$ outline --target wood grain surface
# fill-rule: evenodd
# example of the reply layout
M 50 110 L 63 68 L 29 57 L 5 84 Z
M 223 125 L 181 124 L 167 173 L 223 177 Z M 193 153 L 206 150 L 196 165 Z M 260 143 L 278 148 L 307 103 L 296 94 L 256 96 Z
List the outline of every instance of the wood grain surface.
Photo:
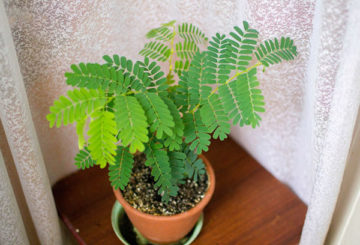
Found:
M 193 245 L 244 245 L 282 244 L 286 245 L 297 244 L 299 241 L 307 207 L 288 187 L 281 183 L 256 162 L 248 153 L 230 139 L 221 142 L 213 141 L 209 151 L 205 154 L 212 164 L 216 174 L 216 186 L 214 196 L 205 210 L 205 219 L 203 229 Z M 110 215 L 115 198 L 107 178 L 107 171 L 95 168 L 77 172 L 59 181 L 53 188 L 55 199 L 59 214 L 80 244 L 95 245 L 110 245 L 122 244 L 117 238 L 111 227 Z

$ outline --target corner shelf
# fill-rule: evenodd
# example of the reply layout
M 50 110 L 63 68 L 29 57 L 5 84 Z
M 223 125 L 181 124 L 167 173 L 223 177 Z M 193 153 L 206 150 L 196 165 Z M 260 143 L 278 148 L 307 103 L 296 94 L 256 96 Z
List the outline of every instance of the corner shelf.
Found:
M 248 245 L 269 244 L 298 244 L 307 209 L 306 205 L 286 186 L 280 182 L 269 173 L 239 146 L 230 139 L 223 141 L 213 141 L 209 151 L 205 154 L 212 164 L 216 175 L 216 186 L 214 195 L 208 206 L 204 209 L 205 214 L 204 227 L 194 245 L 217 244 L 225 245 L 244 244 Z M 108 245 L 117 244 L 122 244 L 117 238 L 111 227 L 111 211 L 115 198 L 107 178 L 107 171 L 95 167 L 84 171 L 79 171 L 57 182 L 53 188 L 54 195 L 59 214 L 61 218 L 80 244 L 104 244 Z

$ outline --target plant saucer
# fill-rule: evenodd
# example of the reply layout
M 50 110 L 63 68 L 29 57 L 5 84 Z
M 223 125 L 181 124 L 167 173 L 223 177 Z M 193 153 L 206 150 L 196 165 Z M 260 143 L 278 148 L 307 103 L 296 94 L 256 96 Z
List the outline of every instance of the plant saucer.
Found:
M 155 245 L 142 236 L 131 223 L 126 214 L 122 206 L 119 202 L 115 201 L 115 203 L 112 209 L 111 220 L 113 229 L 119 239 L 126 245 Z M 189 245 L 196 239 L 200 232 L 202 228 L 203 224 L 203 212 L 192 230 L 182 240 L 172 245 Z

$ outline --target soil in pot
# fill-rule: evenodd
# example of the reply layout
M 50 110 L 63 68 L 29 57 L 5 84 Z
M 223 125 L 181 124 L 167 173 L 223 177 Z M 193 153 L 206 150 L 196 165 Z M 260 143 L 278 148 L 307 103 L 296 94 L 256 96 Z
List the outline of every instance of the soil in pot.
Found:
M 170 198 L 169 202 L 166 204 L 161 202 L 161 197 L 157 192 L 157 190 L 154 186 L 155 182 L 152 176 L 150 167 L 145 166 L 145 162 L 146 158 L 144 154 L 137 154 L 134 159 L 134 165 L 132 175 L 129 182 L 124 191 L 121 191 L 123 196 L 130 205 L 143 212 L 154 215 L 175 215 L 189 210 L 202 200 L 208 188 L 208 178 L 206 174 L 199 177 L 196 183 L 193 179 L 185 179 L 185 183 L 180 185 L 179 188 L 178 196 Z

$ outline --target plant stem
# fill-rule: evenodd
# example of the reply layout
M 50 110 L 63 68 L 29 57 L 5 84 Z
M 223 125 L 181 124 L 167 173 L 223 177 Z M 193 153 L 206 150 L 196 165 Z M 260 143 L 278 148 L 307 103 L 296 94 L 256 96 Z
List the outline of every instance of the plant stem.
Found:
M 135 91 L 131 90 L 129 91 L 122 95 L 128 95 L 140 93 L 142 91 Z
M 174 50 L 174 42 L 176 34 L 175 27 L 175 25 L 173 25 L 173 37 L 172 37 L 170 45 L 171 47 L 170 57 L 169 62 L 169 75 L 172 72 L 173 68 L 172 62 L 173 58 Z
M 110 96 L 112 97 L 108 97 L 106 104 L 110 103 L 115 97 L 116 96 Z
M 141 93 L 141 91 L 135 91 L 132 90 L 125 92 L 117 96 L 125 96 L 133 94 Z M 107 100 L 106 105 L 110 103 L 113 99 L 115 99 L 116 96 L 110 96 L 112 97 L 107 97 Z
M 255 64 L 254 65 L 249 67 L 245 70 L 240 72 L 236 72 L 236 74 L 228 79 L 224 84 L 228 84 L 229 83 L 237 77 L 242 74 L 246 73 L 252 69 L 256 67 L 261 65 L 261 62 L 259 62 Z M 219 86 L 215 87 L 217 88 L 214 88 L 207 98 L 208 98 L 212 95 L 217 92 Z M 198 104 L 189 112 L 194 113 L 200 106 L 200 104 Z

